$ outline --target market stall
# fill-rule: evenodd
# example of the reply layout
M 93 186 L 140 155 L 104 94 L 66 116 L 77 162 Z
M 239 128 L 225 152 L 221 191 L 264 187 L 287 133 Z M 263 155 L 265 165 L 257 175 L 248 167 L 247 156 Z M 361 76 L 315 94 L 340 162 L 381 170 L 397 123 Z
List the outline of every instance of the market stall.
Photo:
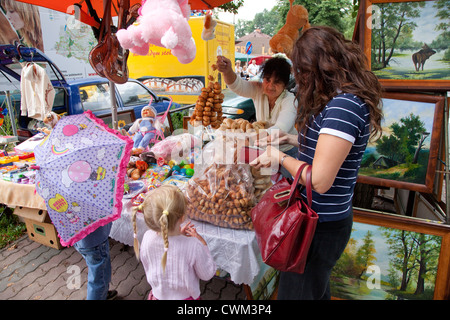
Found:
M 198 136 L 188 133 L 170 136 L 159 142 L 138 157 L 131 157 L 129 166 L 121 217 L 113 222 L 110 237 L 127 245 L 133 245 L 134 235 L 132 224 L 132 216 L 133 208 L 141 204 L 146 194 L 164 184 L 175 184 L 182 190 L 188 200 L 188 217 L 195 226 L 198 232 L 206 241 L 218 268 L 218 275 L 227 277 L 235 283 L 244 285 L 249 298 L 269 298 L 273 292 L 278 272 L 263 263 L 250 218 L 250 210 L 258 202 L 258 195 L 273 184 L 269 176 L 263 176 L 251 170 L 249 165 L 239 161 L 239 149 L 250 142 L 250 134 L 240 129 L 226 132 L 221 130 L 214 131 L 213 136 L 201 126 L 197 132 Z M 137 239 L 141 241 L 147 228 L 142 214 L 138 212 L 136 220 L 137 228 Z M 233 122 L 242 123 L 244 128 L 246 123 L 241 120 Z M 208 141 L 203 141 L 202 137 L 208 137 Z M 227 122 L 223 121 L 225 128 Z

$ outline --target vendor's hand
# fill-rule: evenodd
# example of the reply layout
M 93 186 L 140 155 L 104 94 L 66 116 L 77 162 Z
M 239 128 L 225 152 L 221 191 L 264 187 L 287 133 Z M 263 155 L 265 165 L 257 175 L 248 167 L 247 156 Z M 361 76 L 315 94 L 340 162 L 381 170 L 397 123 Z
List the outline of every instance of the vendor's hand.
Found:
M 288 134 L 285 132 L 281 130 L 271 130 L 271 132 L 269 136 L 260 138 L 259 140 L 255 141 L 255 145 L 264 148 L 268 146 L 269 145 L 274 145 L 276 146 L 286 144 L 288 143 Z
M 272 166 L 273 165 L 278 167 L 279 163 L 280 151 L 275 147 L 268 145 L 266 151 L 254 160 L 251 162 L 249 164 L 257 169 L 262 168 L 267 168 Z
M 223 56 L 217 56 L 217 63 L 216 61 L 217 68 L 220 72 L 224 73 L 226 72 L 233 71 L 232 69 L 232 65 L 231 60 Z

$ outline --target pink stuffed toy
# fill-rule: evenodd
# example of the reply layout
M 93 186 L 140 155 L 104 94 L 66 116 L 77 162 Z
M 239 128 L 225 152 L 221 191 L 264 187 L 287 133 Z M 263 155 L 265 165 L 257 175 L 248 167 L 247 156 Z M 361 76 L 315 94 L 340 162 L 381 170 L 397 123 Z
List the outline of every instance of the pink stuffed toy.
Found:
M 182 63 L 185 64 L 192 62 L 196 54 L 196 47 L 188 21 L 190 14 L 190 7 L 187 0 L 143 0 L 142 5 L 139 11 L 139 16 L 134 24 L 130 25 L 127 29 L 119 29 L 116 34 L 121 45 L 124 49 L 128 49 L 132 52 L 139 55 L 147 55 L 150 44 L 171 49 L 172 54 Z

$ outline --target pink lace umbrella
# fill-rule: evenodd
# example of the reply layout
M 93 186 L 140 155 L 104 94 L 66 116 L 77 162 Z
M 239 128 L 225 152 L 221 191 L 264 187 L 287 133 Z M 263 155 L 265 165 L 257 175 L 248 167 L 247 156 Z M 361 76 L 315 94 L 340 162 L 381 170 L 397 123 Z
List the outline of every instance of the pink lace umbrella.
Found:
M 82 114 L 63 117 L 57 124 L 50 134 L 34 151 L 38 170 L 36 178 L 36 190 L 46 203 L 49 215 L 59 235 L 62 245 L 69 246 L 78 241 L 101 226 L 119 218 L 122 210 L 122 200 L 124 188 L 124 181 L 133 143 L 130 139 L 109 128 L 89 111 Z

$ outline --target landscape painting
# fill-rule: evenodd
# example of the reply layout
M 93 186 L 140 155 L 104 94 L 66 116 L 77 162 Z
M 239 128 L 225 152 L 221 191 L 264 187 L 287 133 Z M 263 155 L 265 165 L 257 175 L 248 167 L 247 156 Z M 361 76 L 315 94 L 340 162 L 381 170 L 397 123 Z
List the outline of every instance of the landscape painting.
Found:
M 448 6 L 444 5 L 447 1 L 440 0 L 436 1 L 376 3 L 373 15 L 371 50 L 371 68 L 380 79 L 405 79 L 409 80 L 420 79 L 443 79 L 450 80 L 450 37 L 448 31 Z
M 377 141 L 369 143 L 363 156 L 358 177 L 358 182 L 382 186 L 400 188 L 424 192 L 432 192 L 439 148 L 442 124 L 444 97 L 417 94 L 385 93 L 382 100 L 384 117 L 382 124 L 383 134 Z
M 432 235 L 369 224 L 355 222 L 349 242 L 344 252 L 334 268 L 331 277 L 331 292 L 333 297 L 337 299 L 364 300 L 428 300 L 434 299 L 434 295 L 441 245 L 441 236 Z

